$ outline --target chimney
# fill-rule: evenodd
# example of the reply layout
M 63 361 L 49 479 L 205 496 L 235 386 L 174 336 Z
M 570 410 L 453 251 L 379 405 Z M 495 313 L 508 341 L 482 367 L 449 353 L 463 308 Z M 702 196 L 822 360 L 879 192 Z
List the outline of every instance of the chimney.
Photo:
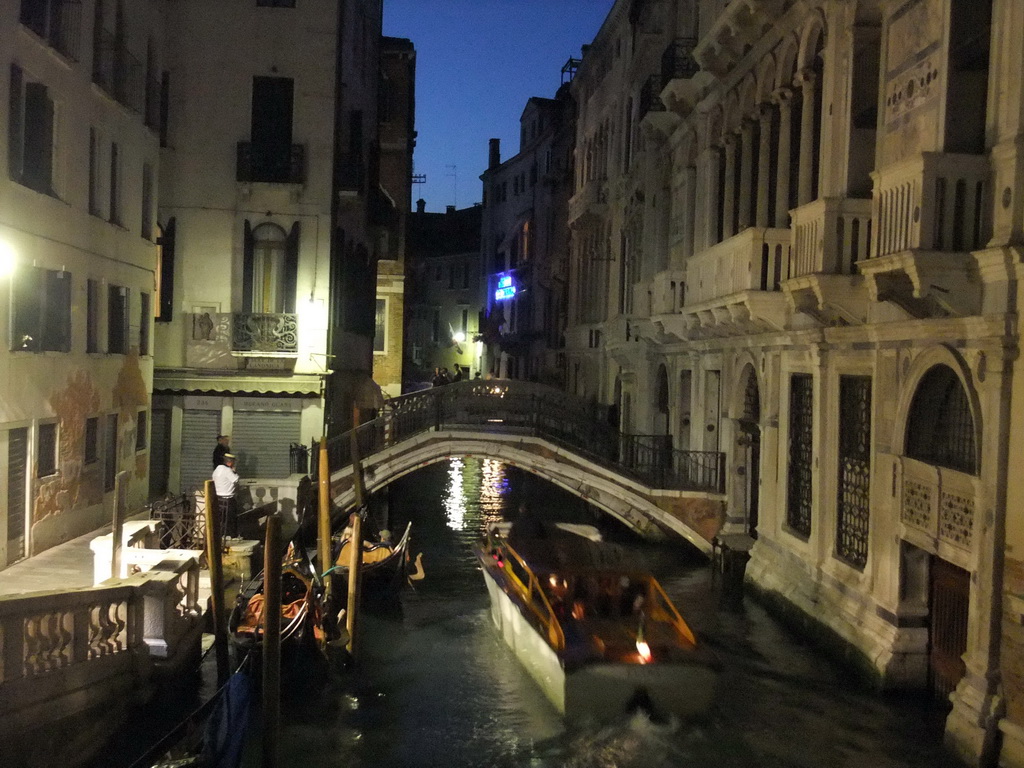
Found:
M 454 214 L 456 211 L 456 206 L 454 205 L 447 205 L 446 208 L 446 213 L 449 214 Z
M 416 212 L 420 214 L 425 213 L 425 201 L 422 197 L 416 201 Z
M 501 164 L 500 153 L 500 138 L 491 138 L 489 141 L 489 163 L 488 168 L 492 169 Z

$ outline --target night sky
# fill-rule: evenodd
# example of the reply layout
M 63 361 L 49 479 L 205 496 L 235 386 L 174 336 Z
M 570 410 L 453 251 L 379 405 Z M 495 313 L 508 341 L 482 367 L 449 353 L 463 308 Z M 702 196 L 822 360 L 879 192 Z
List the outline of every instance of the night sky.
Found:
M 413 170 L 428 176 L 425 184 L 413 185 L 413 200 L 425 198 L 428 211 L 443 211 L 447 205 L 468 206 L 481 200 L 480 174 L 486 169 L 489 138 L 500 138 L 503 161 L 518 152 L 519 117 L 530 96 L 553 97 L 561 81 L 561 69 L 570 55 L 579 58 L 581 46 L 592 41 L 615 0 L 384 0 L 384 34 L 411 39 L 417 50 L 416 117 L 417 142 Z

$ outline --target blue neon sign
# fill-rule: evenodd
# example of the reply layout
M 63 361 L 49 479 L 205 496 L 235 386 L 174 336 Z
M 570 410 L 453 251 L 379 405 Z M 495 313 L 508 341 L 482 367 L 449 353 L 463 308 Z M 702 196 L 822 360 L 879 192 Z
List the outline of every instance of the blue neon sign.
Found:
M 498 275 L 498 281 L 497 288 L 494 295 L 495 301 L 506 301 L 514 298 L 517 292 L 517 287 L 513 284 L 512 275 Z

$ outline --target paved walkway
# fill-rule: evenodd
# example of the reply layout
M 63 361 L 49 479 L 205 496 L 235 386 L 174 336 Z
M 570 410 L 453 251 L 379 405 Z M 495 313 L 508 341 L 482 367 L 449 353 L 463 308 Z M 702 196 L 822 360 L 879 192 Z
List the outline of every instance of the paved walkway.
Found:
M 0 572 L 0 597 L 31 592 L 79 588 L 93 585 L 93 555 L 89 543 L 96 537 L 110 532 L 108 527 L 84 535 L 8 567 Z

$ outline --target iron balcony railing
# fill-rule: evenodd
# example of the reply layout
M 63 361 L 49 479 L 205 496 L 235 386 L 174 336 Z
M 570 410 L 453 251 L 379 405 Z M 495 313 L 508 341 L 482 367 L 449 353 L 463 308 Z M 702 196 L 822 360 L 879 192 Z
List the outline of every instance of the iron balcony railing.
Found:
M 234 313 L 233 318 L 232 341 L 232 352 L 251 352 L 297 354 L 297 315 L 284 313 Z
M 274 145 L 264 146 L 250 142 L 237 142 L 236 181 L 241 182 L 275 183 L 284 184 L 301 184 L 305 182 L 305 146 L 300 144 L 278 146 Z
M 652 75 L 642 84 L 639 97 L 639 113 L 641 117 L 651 112 L 664 112 L 666 109 L 662 101 L 660 96 L 662 88 L 661 77 L 658 75 Z
M 137 113 L 142 113 L 145 107 L 145 72 L 142 64 L 113 33 L 103 30 L 98 36 L 93 65 L 93 81 L 122 105 Z
M 78 62 L 80 50 L 80 35 L 82 11 L 82 0 L 36 0 L 32 2 L 22 1 L 20 13 L 20 23 L 43 39 L 52 47 L 68 59 Z
M 670 42 L 663 54 L 661 66 L 662 88 L 674 79 L 688 79 L 693 77 L 700 71 L 700 67 L 693 55 L 693 51 L 697 44 L 697 38 L 684 37 L 677 38 Z
M 360 457 L 364 459 L 420 433 L 444 430 L 471 430 L 536 436 L 571 450 L 578 455 L 652 488 L 724 493 L 724 453 L 673 450 L 670 436 L 623 435 L 603 418 L 595 407 L 557 389 L 533 383 L 503 380 L 462 382 L 421 391 L 389 400 L 384 414 L 356 428 L 356 440 Z M 351 431 L 328 440 L 329 462 L 333 472 L 352 464 Z

